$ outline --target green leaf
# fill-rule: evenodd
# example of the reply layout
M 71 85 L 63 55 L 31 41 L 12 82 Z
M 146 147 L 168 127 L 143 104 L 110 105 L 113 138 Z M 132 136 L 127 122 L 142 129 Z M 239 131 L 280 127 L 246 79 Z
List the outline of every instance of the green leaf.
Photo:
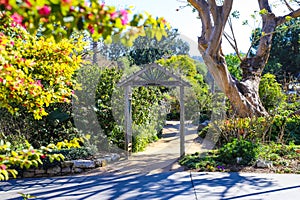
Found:
M 268 13 L 268 12 L 265 8 L 261 10 L 260 10 L 259 14 L 262 15 L 267 15 Z
M 292 20 L 293 18 L 291 16 L 287 16 L 284 18 L 288 21 Z

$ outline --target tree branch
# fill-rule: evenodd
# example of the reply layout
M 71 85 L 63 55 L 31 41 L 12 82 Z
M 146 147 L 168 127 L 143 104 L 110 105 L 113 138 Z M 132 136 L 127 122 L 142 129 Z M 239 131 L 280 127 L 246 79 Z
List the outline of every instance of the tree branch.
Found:
M 293 9 L 286 0 L 283 0 L 283 1 L 287 7 L 290 11 L 295 11 Z
M 207 3 L 208 1 L 209 8 L 211 13 L 213 17 L 214 23 L 216 23 L 217 17 L 217 5 L 215 0 L 208 0 Z
M 206 51 L 209 38 L 211 34 L 212 30 L 212 24 L 209 10 L 209 6 L 207 2 L 204 0 L 188 0 L 189 3 L 198 11 L 202 24 L 202 32 L 201 37 L 198 38 L 198 42 L 201 47 L 202 52 Z
M 223 20 L 224 22 L 223 26 L 224 25 L 225 28 L 225 25 L 232 9 L 233 0 L 224 0 L 223 7 L 222 5 L 223 12 L 222 10 L 223 16 L 223 18 L 227 20 Z
M 221 41 L 225 25 L 227 21 L 229 15 L 232 8 L 233 0 L 224 0 L 224 2 L 222 6 L 217 6 L 216 9 L 217 17 L 216 15 L 216 20 L 214 26 L 213 31 L 210 37 L 209 41 L 209 45 L 207 51 L 208 54 L 212 56 L 212 55 L 216 55 L 219 51 L 220 53 Z
M 263 23 L 262 26 L 262 33 L 263 37 L 261 37 L 257 51 L 256 56 L 259 57 L 264 57 L 265 61 L 266 62 L 267 62 L 269 54 L 271 48 L 272 38 L 272 34 L 270 34 L 268 33 L 274 32 L 276 27 L 275 16 L 271 9 L 269 4 L 269 0 L 258 0 L 260 10 L 266 9 L 268 12 L 267 14 L 263 14 L 261 15 Z
M 276 25 L 278 26 L 288 21 L 287 18 L 288 17 L 290 17 L 295 18 L 300 17 L 300 8 L 286 15 L 282 16 L 276 18 Z
M 233 26 L 231 19 L 230 17 L 228 21 L 228 22 L 232 35 L 235 48 L 235 50 L 237 55 L 241 62 L 241 60 L 242 60 L 240 56 L 240 52 L 239 52 L 236 38 L 234 33 Z

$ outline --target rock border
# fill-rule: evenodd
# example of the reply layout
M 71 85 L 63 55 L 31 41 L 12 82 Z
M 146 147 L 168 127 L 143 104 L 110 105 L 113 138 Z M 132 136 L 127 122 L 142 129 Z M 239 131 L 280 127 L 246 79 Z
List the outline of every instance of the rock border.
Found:
M 107 166 L 108 163 L 114 162 L 119 160 L 121 156 L 118 154 L 111 154 L 103 157 L 104 158 L 100 158 L 93 160 L 85 160 L 81 159 L 79 160 L 65 161 L 59 162 L 59 164 L 55 166 L 47 168 L 48 169 L 38 168 L 33 168 L 25 169 L 20 173 L 19 173 L 17 178 L 27 178 L 44 177 L 48 177 L 73 174 L 79 173 L 86 172 L 99 167 L 103 167 Z

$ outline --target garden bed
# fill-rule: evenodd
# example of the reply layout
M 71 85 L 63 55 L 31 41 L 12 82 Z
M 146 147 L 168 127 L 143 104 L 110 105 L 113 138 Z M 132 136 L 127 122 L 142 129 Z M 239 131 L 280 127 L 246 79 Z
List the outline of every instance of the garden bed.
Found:
M 251 146 L 248 150 L 244 142 L 244 147 L 241 147 L 240 143 L 236 143 L 236 146 L 230 145 L 225 146 L 219 149 L 209 151 L 205 154 L 196 153 L 191 155 L 188 155 L 179 161 L 180 164 L 184 166 L 186 170 L 197 171 L 207 171 L 212 172 L 216 171 L 223 172 L 243 172 L 266 173 L 289 173 L 300 174 L 300 146 L 292 144 L 286 145 L 272 143 L 267 145 Z

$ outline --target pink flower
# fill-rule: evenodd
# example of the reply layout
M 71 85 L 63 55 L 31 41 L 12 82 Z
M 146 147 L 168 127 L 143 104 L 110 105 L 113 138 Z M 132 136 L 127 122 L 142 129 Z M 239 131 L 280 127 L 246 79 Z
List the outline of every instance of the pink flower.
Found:
M 110 13 L 111 20 L 112 18 L 114 20 L 117 16 L 118 18 L 118 13 L 116 12 L 112 12 L 114 13 Z
M 38 86 L 43 87 L 42 82 L 41 84 L 41 80 L 37 80 L 36 82 L 35 80 L 35 85 Z
M 48 16 L 51 12 L 51 8 L 49 6 L 45 5 L 41 8 L 39 10 L 38 8 L 38 13 L 43 16 Z
M 71 0 L 62 0 L 62 4 L 65 5 L 70 5 L 72 3 Z
M 94 32 L 94 27 L 90 24 L 89 23 L 88 27 L 87 27 L 91 34 L 95 33 Z
M 122 25 L 124 25 L 128 23 L 128 12 L 125 10 L 121 10 L 120 13 L 122 15 L 121 19 L 122 23 Z
M 0 170 L 6 170 L 7 167 L 5 166 L 7 165 L 1 164 L 0 166 Z
M 17 13 L 15 12 L 11 17 L 16 24 L 22 25 L 22 23 L 23 17 Z
M 13 47 L 14 45 L 14 41 L 11 41 L 10 43 Z

